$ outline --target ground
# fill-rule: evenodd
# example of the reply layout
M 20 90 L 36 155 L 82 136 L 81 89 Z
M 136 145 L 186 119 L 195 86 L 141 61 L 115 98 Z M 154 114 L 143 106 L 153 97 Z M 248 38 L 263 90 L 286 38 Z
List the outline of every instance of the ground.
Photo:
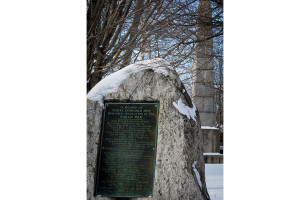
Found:
M 207 185 L 208 192 L 210 196 L 211 200 L 223 200 L 223 164 L 205 164 L 206 183 Z

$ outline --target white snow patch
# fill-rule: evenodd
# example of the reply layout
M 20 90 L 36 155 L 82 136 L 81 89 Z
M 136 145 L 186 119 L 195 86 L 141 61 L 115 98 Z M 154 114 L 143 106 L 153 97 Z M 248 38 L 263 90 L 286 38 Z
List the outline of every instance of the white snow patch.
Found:
M 210 129 L 219 130 L 219 128 L 208 126 L 201 126 L 201 129 Z
M 163 59 L 159 58 L 154 59 L 142 61 L 132 64 L 118 71 L 111 74 L 103 79 L 92 88 L 87 95 L 87 98 L 91 100 L 98 101 L 101 107 L 103 107 L 103 98 L 109 94 L 118 91 L 120 85 L 128 78 L 130 74 L 135 73 L 136 73 L 142 70 L 151 69 L 158 73 L 160 73 L 166 76 L 170 75 L 169 74 L 167 68 L 174 70 L 172 66 L 168 62 Z
M 209 195 L 211 200 L 223 200 L 223 164 L 205 164 L 205 170 L 206 184 Z M 192 163 L 193 170 L 196 176 L 198 184 L 202 189 L 202 184 L 200 180 L 200 175 L 198 171 L 195 166 L 197 162 L 198 161 L 194 161 L 193 165 Z
M 205 164 L 205 173 L 207 189 L 211 200 L 223 200 L 223 164 Z
M 202 184 L 200 180 L 200 175 L 198 171 L 195 166 L 197 162 L 198 161 L 194 161 L 193 165 L 192 163 L 193 170 L 196 176 L 198 184 L 200 187 L 201 188 L 202 188 Z
M 203 155 L 222 155 L 224 154 L 218 153 L 203 153 Z
M 178 101 L 178 103 L 173 102 L 174 107 L 182 114 L 187 116 L 189 120 L 191 117 L 197 124 L 196 117 L 196 109 L 197 109 L 194 103 L 193 104 L 193 108 L 191 108 L 187 106 L 182 102 L 181 97 Z

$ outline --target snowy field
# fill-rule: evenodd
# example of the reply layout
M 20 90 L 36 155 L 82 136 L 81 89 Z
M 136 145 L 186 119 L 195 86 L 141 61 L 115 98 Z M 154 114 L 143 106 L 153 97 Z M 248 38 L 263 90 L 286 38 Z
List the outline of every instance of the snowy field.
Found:
M 205 169 L 206 181 L 208 192 L 210 196 L 211 200 L 223 200 L 223 164 L 205 164 Z

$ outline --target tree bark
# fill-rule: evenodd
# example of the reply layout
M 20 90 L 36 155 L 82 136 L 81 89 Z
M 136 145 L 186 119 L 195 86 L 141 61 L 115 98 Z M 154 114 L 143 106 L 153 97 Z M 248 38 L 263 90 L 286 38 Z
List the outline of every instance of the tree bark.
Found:
M 122 68 L 130 64 L 131 60 L 132 53 L 136 43 L 136 39 L 138 35 L 138 30 L 143 12 L 144 11 L 143 6 L 143 1 L 145 0 L 136 0 L 135 3 L 136 1 L 135 13 L 131 28 L 130 29 L 129 43 L 126 48 L 126 51 L 124 57 L 124 61 L 120 68 Z

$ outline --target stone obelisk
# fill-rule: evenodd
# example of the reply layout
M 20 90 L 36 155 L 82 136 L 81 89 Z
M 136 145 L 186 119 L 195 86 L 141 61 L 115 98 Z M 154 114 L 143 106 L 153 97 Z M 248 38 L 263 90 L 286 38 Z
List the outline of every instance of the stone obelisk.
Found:
M 216 115 L 215 98 L 214 75 L 214 65 L 213 44 L 213 40 L 208 38 L 211 38 L 213 34 L 212 26 L 210 26 L 212 17 L 211 5 L 209 0 L 200 0 L 199 2 L 197 23 L 196 28 L 196 39 L 194 59 L 193 72 L 193 81 L 192 98 L 198 109 L 200 116 L 201 123 L 203 136 L 204 140 L 204 152 L 220 152 L 220 136 L 219 131 L 216 127 Z

